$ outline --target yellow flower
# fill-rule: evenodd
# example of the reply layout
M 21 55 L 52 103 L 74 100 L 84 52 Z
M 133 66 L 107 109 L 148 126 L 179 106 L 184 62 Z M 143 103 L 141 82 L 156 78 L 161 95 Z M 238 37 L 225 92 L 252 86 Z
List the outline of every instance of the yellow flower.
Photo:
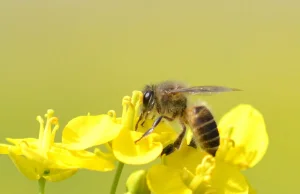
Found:
M 117 117 L 115 111 L 111 110 L 107 114 L 103 114 L 98 116 L 82 116 L 72 119 L 63 130 L 62 142 L 63 142 L 65 148 L 72 150 L 81 150 L 103 144 L 111 146 L 112 151 L 116 159 L 127 164 L 143 164 L 148 163 L 156 159 L 162 153 L 163 146 L 171 142 L 176 136 L 176 134 L 170 125 L 162 122 L 159 127 L 156 128 L 154 132 L 147 137 L 135 144 L 135 140 L 139 139 L 146 130 L 149 129 L 153 122 L 152 120 L 147 120 L 144 126 L 135 131 L 134 125 L 138 118 L 139 111 L 142 101 L 143 94 L 139 91 L 134 91 L 132 97 L 126 96 L 123 98 L 122 103 L 123 108 L 122 117 Z
M 56 117 L 52 117 L 54 111 L 50 110 L 46 113 L 47 121 L 44 130 L 43 125 L 43 121 L 41 117 L 37 117 L 37 119 L 40 123 L 40 130 L 38 139 L 33 138 L 15 139 L 7 138 L 7 141 L 15 145 L 1 144 L 1 154 L 8 154 L 16 166 L 24 175 L 30 179 L 34 180 L 38 180 L 43 178 L 49 181 L 59 181 L 69 177 L 76 173 L 77 169 L 72 167 L 70 169 L 67 165 L 54 163 L 56 161 L 49 160 L 47 155 L 53 145 L 54 141 L 55 134 L 59 126 L 58 124 L 58 120 Z M 52 130 L 52 125 L 55 127 Z
M 202 153 L 195 149 L 184 144 L 180 147 L 182 148 L 167 156 L 163 156 L 163 164 L 153 166 L 149 170 L 147 176 L 147 182 L 150 189 L 153 193 L 160 194 L 189 194 L 216 193 L 220 194 L 227 193 L 243 194 L 249 192 L 249 186 L 245 178 L 236 167 L 218 160 L 207 154 Z
M 55 134 L 59 127 L 58 121 L 57 117 L 53 117 L 54 111 L 49 109 L 45 116 L 47 119 L 45 126 L 42 117 L 38 116 L 37 119 L 40 124 L 39 139 L 31 138 L 17 139 L 7 138 L 7 141 L 14 145 L 0 144 L 0 154 L 8 154 L 18 169 L 29 179 L 36 180 L 44 179 L 48 181 L 58 181 L 63 180 L 71 176 L 77 172 L 78 168 L 87 168 L 93 170 L 98 170 L 105 171 L 114 169 L 113 163 L 109 159 L 99 155 L 98 153 L 92 153 L 84 151 L 80 152 L 70 151 L 66 149 L 59 143 L 54 143 Z
M 269 142 L 269 140 L 263 116 L 260 112 L 250 105 L 245 104 L 241 104 L 233 109 L 223 116 L 218 125 L 221 140 L 221 144 L 216 156 L 216 157 L 234 165 L 239 167 L 241 169 L 246 169 L 252 167 L 259 162 L 266 153 Z
M 167 123 L 162 122 L 150 135 L 136 143 L 134 142 L 141 137 L 146 130 L 150 128 L 153 122 L 152 120 L 146 120 L 144 127 L 139 127 L 135 132 L 135 124 L 139 116 L 139 112 L 140 106 L 142 102 L 143 93 L 134 90 L 132 98 L 128 96 L 123 98 L 123 111 L 121 121 L 121 130 L 119 135 L 112 142 L 112 146 L 113 152 L 116 158 L 120 161 L 127 164 L 131 164 L 135 165 L 148 163 L 156 159 L 161 153 L 164 145 L 168 144 L 171 140 L 176 138 L 176 134 L 170 125 Z
M 167 156 L 162 156 L 162 164 L 153 166 L 148 170 L 147 179 L 148 186 L 152 192 L 157 194 L 164 193 L 184 194 L 201 193 L 233 193 L 237 194 L 256 193 L 248 183 L 245 177 L 241 174 L 240 170 L 252 167 L 261 159 L 267 150 L 268 142 L 268 137 L 265 126 L 263 116 L 255 109 L 249 105 L 240 105 L 227 113 L 221 120 L 219 125 L 221 142 L 215 158 L 208 154 L 188 146 L 187 143 L 183 143 L 180 149 Z M 189 133 L 186 141 L 189 142 L 191 138 Z

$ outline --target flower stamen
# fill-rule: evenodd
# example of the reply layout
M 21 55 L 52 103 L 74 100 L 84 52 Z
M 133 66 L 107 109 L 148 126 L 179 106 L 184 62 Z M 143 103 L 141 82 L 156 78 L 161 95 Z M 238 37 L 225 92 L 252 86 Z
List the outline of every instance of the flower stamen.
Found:
M 107 113 L 107 115 L 111 117 L 115 120 L 116 118 L 116 112 L 113 110 L 109 110 Z
M 123 108 L 122 115 L 122 125 L 127 127 L 131 129 L 133 128 L 133 123 L 134 119 L 133 114 L 133 110 L 134 108 L 132 103 L 131 102 L 131 97 L 127 96 L 126 95 L 123 99 L 122 104 Z
M 36 119 L 39 123 L 40 124 L 39 137 L 39 142 L 38 143 L 40 147 L 42 145 L 42 141 L 44 134 L 44 121 L 42 117 L 41 116 L 37 116 Z
M 53 144 L 54 138 L 52 136 L 52 130 L 51 128 L 53 123 L 55 125 L 54 130 L 56 131 L 58 128 L 58 118 L 54 117 L 50 118 L 47 118 L 47 123 L 46 121 L 44 136 L 42 142 L 43 142 L 42 145 L 41 149 L 45 151 L 46 152 L 51 148 L 49 147 Z
M 143 100 L 143 93 L 139 91 L 133 91 L 132 101 L 131 102 L 135 107 L 135 113 L 134 118 L 137 118 L 138 116 L 137 114 L 139 113 L 141 104 L 142 104 Z
M 59 128 L 59 124 L 57 121 L 52 131 L 51 139 L 50 142 L 50 146 L 52 146 L 54 144 L 55 138 L 56 133 Z
M 210 182 L 212 175 L 213 170 L 215 169 L 216 163 L 215 158 L 210 155 L 206 155 L 203 159 L 201 163 L 197 166 L 195 176 L 191 182 L 190 181 L 189 188 L 190 188 L 194 191 L 199 189 L 201 184 L 203 183 L 207 183 L 205 184 L 205 188 Z
M 228 138 L 221 138 L 221 140 L 219 148 L 217 152 L 217 157 L 220 158 L 226 158 L 226 156 L 228 152 L 230 149 L 235 147 L 235 142 L 234 140 L 227 137 Z
M 46 124 L 41 116 L 37 116 L 36 119 L 40 124 L 39 137 L 38 143 L 40 148 L 41 152 L 45 152 L 49 151 L 50 147 L 53 145 L 56 133 L 56 132 L 59 128 L 58 118 L 57 117 L 53 117 L 54 111 L 50 109 L 49 109 L 45 115 L 46 119 Z M 52 130 L 52 125 L 54 125 L 53 129 Z

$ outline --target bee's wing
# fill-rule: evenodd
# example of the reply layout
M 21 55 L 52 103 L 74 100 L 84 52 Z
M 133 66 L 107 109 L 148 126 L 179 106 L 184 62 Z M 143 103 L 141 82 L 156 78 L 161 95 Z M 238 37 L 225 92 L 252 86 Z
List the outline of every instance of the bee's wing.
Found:
M 225 86 L 193 86 L 195 87 L 180 88 L 169 91 L 171 93 L 187 93 L 195 95 L 197 94 L 200 95 L 208 95 L 225 92 L 237 91 L 241 91 L 240 89 L 224 87 Z

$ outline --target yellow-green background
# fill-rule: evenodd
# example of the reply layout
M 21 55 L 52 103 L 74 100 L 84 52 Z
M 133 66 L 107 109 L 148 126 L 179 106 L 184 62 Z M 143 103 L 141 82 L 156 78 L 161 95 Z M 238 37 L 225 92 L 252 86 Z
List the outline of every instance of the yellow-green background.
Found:
M 141 88 L 145 83 L 158 82 L 167 79 L 181 80 L 194 85 L 215 84 L 241 88 L 245 92 L 223 94 L 205 98 L 213 109 L 217 119 L 232 107 L 240 103 L 251 103 L 264 114 L 270 138 L 270 145 L 267 153 L 259 164 L 245 173 L 252 184 L 261 193 L 296 193 L 299 189 L 299 165 L 300 131 L 299 127 L 300 93 L 300 2 L 292 0 L 277 0 L 245 1 L 237 0 L 215 1 L 202 0 L 192 1 L 101 1 L 58 0 L 50 1 L 33 1 L 12 0 L 0 2 L 0 120 L 1 124 L 0 135 L 1 142 L 5 142 L 5 137 L 37 137 L 39 125 L 35 120 L 36 115 L 43 114 L 49 108 L 53 108 L 58 116 L 62 127 L 73 117 L 90 112 L 94 114 L 103 113 L 110 109 L 121 110 L 121 100 L 124 95 L 130 95 L 132 90 Z M 48 194 L 55 193 L 89 194 L 108 193 L 113 176 L 113 172 L 104 173 L 81 171 L 73 177 L 60 183 L 48 183 L 46 189 Z M 12 194 L 27 193 L 37 193 L 37 183 L 29 180 L 19 173 L 7 156 L 0 156 L 0 192 Z M 118 192 L 123 192 L 125 179 L 134 168 L 126 166 Z

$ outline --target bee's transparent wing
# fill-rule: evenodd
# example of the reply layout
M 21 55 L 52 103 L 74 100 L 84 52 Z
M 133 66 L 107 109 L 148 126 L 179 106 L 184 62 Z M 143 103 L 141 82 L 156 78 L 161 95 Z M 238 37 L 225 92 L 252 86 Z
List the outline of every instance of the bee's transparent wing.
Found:
M 221 86 L 193 86 L 195 87 L 182 88 L 174 89 L 168 92 L 173 93 L 188 93 L 194 95 L 208 95 L 225 92 L 237 91 L 241 91 L 240 89 L 232 88 Z

